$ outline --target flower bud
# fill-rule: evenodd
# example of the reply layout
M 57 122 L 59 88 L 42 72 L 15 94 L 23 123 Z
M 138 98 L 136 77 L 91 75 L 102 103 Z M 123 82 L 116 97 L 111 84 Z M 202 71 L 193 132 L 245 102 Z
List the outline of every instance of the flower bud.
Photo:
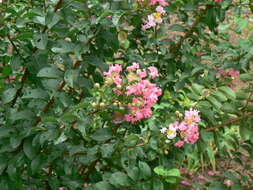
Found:
M 170 142 L 170 140 L 165 140 L 165 143 L 169 144 Z
M 101 107 L 105 107 L 105 102 L 104 104 L 103 102 L 98 105 Z
M 167 155 L 169 153 L 168 150 L 164 150 L 164 153 Z
M 100 88 L 100 84 L 99 83 L 95 83 L 94 86 L 96 88 Z
M 96 107 L 97 105 L 97 103 L 93 102 L 91 103 L 92 107 Z
M 117 106 L 118 105 L 115 101 L 113 104 L 113 106 Z
M 121 85 L 117 85 L 117 88 L 120 89 L 123 87 Z

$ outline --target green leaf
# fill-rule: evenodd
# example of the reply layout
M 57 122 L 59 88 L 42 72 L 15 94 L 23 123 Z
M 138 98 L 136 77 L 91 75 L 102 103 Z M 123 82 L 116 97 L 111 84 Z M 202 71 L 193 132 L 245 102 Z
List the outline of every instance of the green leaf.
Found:
M 10 89 L 5 90 L 2 95 L 2 100 L 4 104 L 6 104 L 12 101 L 14 98 L 17 90 L 13 88 L 8 88 Z
M 128 186 L 129 184 L 129 179 L 127 175 L 121 172 L 116 172 L 112 174 L 109 180 L 111 184 L 117 186 L 115 187 L 120 186 Z
M 221 110 L 227 113 L 237 113 L 237 108 L 231 103 L 226 103 L 228 102 L 224 103 L 221 109 L 223 109 Z
M 119 25 L 118 24 L 120 19 L 124 13 L 125 12 L 117 12 L 115 13 L 114 13 L 112 18 L 112 22 L 114 25 L 115 26 Z
M 33 45 L 39 49 L 44 50 L 45 50 L 47 46 L 48 38 L 47 34 L 38 34 L 40 35 L 36 35 L 34 38 Z
M 37 75 L 37 77 L 50 78 L 59 78 L 63 75 L 62 74 L 57 68 L 53 67 L 45 67 L 41 69 Z
M 38 172 L 38 169 L 39 171 L 42 167 L 44 163 L 43 164 L 44 161 L 43 156 L 39 155 L 38 154 L 35 158 L 35 159 L 32 160 L 31 164 L 31 168 L 32 174 L 34 174 Z
M 97 141 L 105 141 L 111 138 L 112 138 L 112 131 L 110 129 L 106 128 L 100 128 L 102 129 L 98 129 L 91 137 L 93 139 Z
M 164 186 L 162 182 L 161 181 L 153 180 L 153 189 L 156 190 L 164 190 Z
M 177 169 L 176 168 L 168 170 L 163 169 L 161 166 L 157 166 L 159 167 L 154 168 L 154 171 L 155 173 L 164 177 L 172 176 L 175 177 L 180 177 L 181 175 L 180 176 L 180 171 Z
M 212 94 L 213 95 L 216 97 L 217 97 L 218 100 L 222 102 L 227 101 L 228 100 L 226 96 L 220 91 L 213 91 Z
M 64 79 L 68 85 L 72 88 L 74 88 L 74 85 L 78 84 L 79 74 L 79 70 L 68 70 L 65 72 Z
M 1 156 L 0 154 L 0 175 L 2 175 L 2 173 L 7 166 L 8 161 L 6 156 L 2 154 Z
M 103 71 L 107 70 L 108 66 L 106 65 L 102 59 L 96 56 L 87 56 L 83 59 L 90 64 L 99 68 Z
M 46 18 L 46 24 L 48 28 L 49 29 L 50 29 L 60 21 L 61 17 L 59 14 L 59 12 L 55 13 L 49 13 Z
M 100 182 L 95 184 L 95 190 L 113 190 L 114 188 L 108 183 L 104 181 L 102 181 Z
M 48 99 L 49 97 L 48 95 L 44 90 L 40 89 L 28 89 L 24 91 L 24 95 L 21 97 L 24 99 L 32 99 L 30 98 L 39 99 Z
M 231 88 L 226 86 L 223 86 L 218 89 L 223 92 L 225 94 L 228 99 L 234 100 L 236 98 L 236 94 L 235 93 Z
M 242 81 L 247 82 L 248 82 L 253 80 L 253 72 L 249 73 L 245 73 L 240 75 L 239 77 Z
M 200 95 L 204 94 L 203 93 L 204 87 L 198 84 L 194 83 L 195 84 L 191 84 L 193 85 L 191 86 L 193 91 L 197 94 Z
M 114 152 L 114 148 L 115 144 L 103 144 L 101 147 L 101 151 L 103 159 L 104 158 L 109 158 L 112 154 Z
M 23 150 L 26 156 L 31 160 L 37 155 L 38 149 L 38 148 L 33 146 L 32 143 L 32 138 L 28 138 L 30 139 L 26 139 L 24 142 L 23 146 Z
M 147 178 L 151 177 L 152 173 L 151 175 L 151 170 L 148 164 L 144 162 L 139 161 L 140 176 L 144 179 L 149 179 Z
M 183 32 L 185 32 L 185 27 L 184 27 L 181 25 L 178 24 L 174 24 L 172 25 L 167 29 L 169 30 Z
M 139 168 L 138 168 L 134 166 L 135 167 L 129 168 L 126 169 L 128 175 L 131 179 L 135 181 L 139 180 L 140 176 L 140 173 Z
M 222 105 L 214 96 L 208 96 L 206 99 L 214 105 L 216 109 L 219 109 L 223 106 Z

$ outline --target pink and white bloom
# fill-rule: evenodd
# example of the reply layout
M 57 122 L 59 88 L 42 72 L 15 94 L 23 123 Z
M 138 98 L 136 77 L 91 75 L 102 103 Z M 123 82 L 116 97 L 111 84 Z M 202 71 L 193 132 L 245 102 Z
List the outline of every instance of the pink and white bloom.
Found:
M 166 12 L 162 6 L 157 6 L 156 9 L 156 11 L 163 15 L 163 14 L 167 13 Z
M 183 141 L 179 141 L 175 143 L 174 146 L 178 147 L 182 147 L 183 146 L 185 142 Z
M 131 71 L 135 71 L 135 70 L 139 69 L 139 63 L 135 62 L 133 62 L 132 65 L 127 67 L 127 70 Z
M 200 121 L 199 111 L 197 110 L 193 110 L 195 109 L 190 108 L 190 110 L 185 111 L 185 115 L 184 119 L 187 123 L 191 124 L 192 123 L 196 123 L 200 122 Z
M 158 71 L 156 67 L 152 66 L 150 66 L 149 68 L 148 66 L 149 72 L 149 74 L 153 80 L 154 79 L 157 77 L 158 77 Z

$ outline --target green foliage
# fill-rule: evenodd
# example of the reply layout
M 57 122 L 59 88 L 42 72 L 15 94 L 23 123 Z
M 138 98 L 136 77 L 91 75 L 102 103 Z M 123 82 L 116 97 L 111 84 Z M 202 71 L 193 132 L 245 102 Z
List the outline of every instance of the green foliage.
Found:
M 83 189 L 106 190 L 128 189 L 133 190 L 155 190 L 176 189 L 182 178 L 178 169 L 185 166 L 191 171 L 196 171 L 201 167 L 211 167 L 216 170 L 216 156 L 227 157 L 238 154 L 240 147 L 252 155 L 253 135 L 252 131 L 253 117 L 253 73 L 249 71 L 252 60 L 252 38 L 238 40 L 236 44 L 230 43 L 226 30 L 232 27 L 221 23 L 225 20 L 226 12 L 230 10 L 238 10 L 242 6 L 229 0 L 219 3 L 209 0 L 174 0 L 169 2 L 162 23 L 158 27 L 142 31 L 143 20 L 154 11 L 155 7 L 132 0 L 123 1 L 87 0 L 68 0 L 22 1 L 4 0 L 0 4 L 0 98 L 0 190 L 24 190 L 57 189 L 61 187 L 73 190 Z M 104 89 L 101 98 L 94 84 L 98 83 L 103 87 L 104 81 L 102 73 L 108 69 L 108 65 L 116 63 L 126 67 L 133 62 L 139 62 L 142 69 L 153 65 L 158 68 L 160 77 L 154 81 L 164 90 L 158 104 L 153 108 L 153 117 L 133 124 L 125 122 L 115 123 L 112 117 L 115 111 L 123 112 L 120 107 L 109 104 L 105 101 L 112 96 L 112 89 Z M 161 136 L 160 129 L 175 121 L 177 117 L 176 112 L 182 113 L 189 108 L 199 109 L 202 120 L 200 126 L 201 133 L 199 143 L 181 148 L 174 147 L 171 142 L 167 143 Z M 233 68 L 241 72 L 239 78 L 245 83 L 242 88 L 233 89 L 229 86 L 230 80 L 222 80 L 218 76 L 219 68 L 224 70 Z M 240 33 L 249 26 L 247 20 L 237 17 L 235 32 Z M 209 182 L 210 189 L 225 189 L 224 183 L 216 182 Z M 226 177 L 240 184 L 229 173 Z M 171 23 L 174 17 L 178 19 L 179 23 Z M 240 145 L 239 139 L 246 143 Z M 239 157 L 231 156 L 238 161 Z M 99 105 L 93 106 L 93 101 Z

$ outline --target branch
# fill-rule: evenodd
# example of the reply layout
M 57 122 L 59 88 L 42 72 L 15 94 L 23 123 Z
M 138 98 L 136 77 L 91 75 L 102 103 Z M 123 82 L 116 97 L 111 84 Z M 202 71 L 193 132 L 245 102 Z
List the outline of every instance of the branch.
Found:
M 211 127 L 206 129 L 206 131 L 212 131 L 219 128 L 224 127 L 228 125 L 232 124 L 245 118 L 245 117 L 252 116 L 253 116 L 253 113 L 247 113 L 241 116 L 227 121 L 221 124 Z
M 44 107 L 42 110 L 42 114 L 43 113 L 49 112 L 48 111 L 54 103 L 55 102 L 55 98 L 54 95 Z M 57 91 L 61 91 L 65 86 L 66 84 L 67 83 L 63 80 L 60 85 L 57 89 Z M 77 67 L 80 66 L 81 62 L 80 61 L 76 61 L 73 66 L 73 69 L 79 68 Z M 39 117 L 36 121 L 34 125 L 37 126 L 41 121 L 41 117 Z
M 190 28 L 185 34 L 184 36 L 180 38 L 180 39 L 177 43 L 175 47 L 171 47 L 170 50 L 171 53 L 176 53 L 181 47 L 184 41 L 193 34 L 195 28 L 199 23 L 200 22 L 202 17 L 204 16 L 207 10 L 208 6 L 204 9 L 200 10 L 200 15 L 198 16 L 193 24 Z
M 23 76 L 21 78 L 21 86 L 17 91 L 15 95 L 13 101 L 12 99 L 11 107 L 15 107 L 14 106 L 17 100 L 21 93 L 24 86 L 24 83 L 27 77 L 29 72 L 28 71 L 27 67 L 25 67 Z M 7 34 L 7 37 L 10 42 L 18 55 L 25 61 L 25 60 L 21 55 L 19 50 L 15 44 L 12 40 L 9 34 Z

